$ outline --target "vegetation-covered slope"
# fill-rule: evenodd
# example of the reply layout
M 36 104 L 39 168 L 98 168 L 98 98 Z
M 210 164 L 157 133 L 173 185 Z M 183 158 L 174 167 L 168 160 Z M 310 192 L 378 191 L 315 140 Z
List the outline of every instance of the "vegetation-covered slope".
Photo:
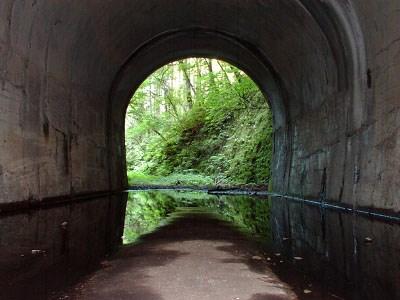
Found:
M 154 183 L 207 185 L 211 184 L 268 183 L 271 153 L 272 127 L 271 115 L 266 101 L 252 80 L 238 69 L 224 62 L 201 58 L 191 58 L 166 65 L 155 72 L 145 81 L 134 95 L 128 108 L 126 122 L 126 144 L 128 172 L 131 184 L 141 184 L 150 180 Z M 161 182 L 157 176 L 165 177 Z

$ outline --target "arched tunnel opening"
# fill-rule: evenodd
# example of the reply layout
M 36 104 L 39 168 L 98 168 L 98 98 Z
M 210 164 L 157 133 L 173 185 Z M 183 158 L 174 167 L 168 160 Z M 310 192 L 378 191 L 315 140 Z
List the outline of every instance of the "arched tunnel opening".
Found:
M 270 165 L 272 154 L 272 118 L 267 101 L 262 92 L 247 74 L 230 64 L 220 60 L 197 57 L 193 57 L 168 63 L 151 74 L 134 93 L 127 108 L 125 119 L 125 147 L 129 186 L 157 185 L 172 186 L 232 186 L 236 184 L 263 184 L 267 190 L 270 173 Z
M 229 191 L 244 194 L 260 193 L 268 190 L 272 152 L 273 127 L 271 112 L 262 92 L 247 74 L 230 64 L 221 60 L 198 57 L 192 57 L 171 62 L 152 73 L 134 93 L 127 108 L 125 120 L 125 148 L 129 190 L 124 229 L 124 243 L 131 243 L 137 240 L 142 234 L 153 230 L 171 214 L 182 207 L 212 208 L 223 215 L 228 216 L 230 221 L 241 220 L 241 225 L 250 229 L 263 228 L 264 232 L 255 231 L 254 235 L 262 233 L 264 238 L 270 233 L 266 231 L 269 215 L 260 211 L 260 218 L 255 218 L 256 212 L 251 212 L 252 205 L 248 206 L 241 204 L 234 209 L 229 201 L 194 193 L 203 191 L 225 193 Z M 161 189 L 170 191 L 166 193 L 154 192 Z M 183 196 L 185 190 L 194 192 Z M 135 191 L 152 190 L 153 193 Z
M 155 70 L 172 61 L 193 56 L 221 59 L 241 69 L 255 81 L 267 99 L 274 117 L 273 154 L 269 192 L 271 238 L 277 253 L 291 257 L 297 263 L 313 264 L 316 260 L 329 267 L 312 270 L 316 274 L 325 274 L 326 268 L 338 274 L 357 294 L 342 294 L 343 298 L 391 299 L 400 297 L 399 265 L 394 262 L 399 251 L 399 165 L 400 159 L 399 100 L 399 3 L 395 0 L 382 2 L 370 0 L 318 1 L 301 0 L 263 1 L 159 1 L 155 0 L 85 1 L 65 2 L 4 0 L 0 4 L 0 179 L 0 252 L 1 291 L 9 299 L 49 298 L 50 290 L 66 283 L 73 283 L 78 270 L 88 270 L 121 244 L 127 195 L 121 192 L 128 188 L 124 140 L 124 116 L 133 91 Z
M 122 103 L 121 109 L 116 109 L 112 114 L 124 115 L 129 102 L 132 90 L 136 90 L 145 78 L 157 69 L 170 62 L 189 57 L 195 57 L 216 58 L 235 66 L 244 71 L 256 84 L 267 101 L 274 116 L 274 126 L 281 127 L 285 121 L 284 110 L 281 98 L 281 89 L 279 80 L 274 73 L 270 71 L 267 60 L 258 53 L 254 53 L 248 46 L 244 46 L 241 41 L 223 32 L 213 32 L 200 28 L 190 28 L 180 31 L 172 31 L 156 37 L 134 51 L 127 60 L 123 67 L 115 78 L 113 88 L 110 93 L 110 101 L 117 101 Z M 116 128 L 112 129 L 112 133 L 123 132 L 124 127 L 122 122 L 123 118 L 118 118 Z M 118 170 L 125 170 L 126 166 L 122 154 Z M 121 143 L 123 139 L 123 135 L 114 137 Z M 143 76 L 136 73 L 132 73 L 132 70 L 141 70 Z M 159 55 L 158 51 L 162 51 L 162 55 Z

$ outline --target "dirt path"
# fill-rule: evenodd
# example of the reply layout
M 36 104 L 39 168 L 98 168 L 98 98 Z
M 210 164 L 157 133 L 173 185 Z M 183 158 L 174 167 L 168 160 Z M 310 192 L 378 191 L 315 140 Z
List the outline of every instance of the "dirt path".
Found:
M 108 261 L 103 262 L 104 268 L 91 276 L 74 288 L 73 292 L 59 299 L 97 299 L 174 300 L 237 299 L 250 300 L 273 299 L 297 299 L 291 288 L 279 280 L 268 267 L 265 261 L 258 256 L 257 248 L 243 235 L 230 224 L 214 217 L 203 211 L 189 209 L 175 213 L 168 223 L 157 231 L 145 236 L 140 243 L 124 248 Z

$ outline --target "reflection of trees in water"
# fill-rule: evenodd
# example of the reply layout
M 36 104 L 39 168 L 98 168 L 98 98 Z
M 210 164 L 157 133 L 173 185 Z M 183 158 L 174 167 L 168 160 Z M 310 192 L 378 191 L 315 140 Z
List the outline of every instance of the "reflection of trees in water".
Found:
M 142 191 L 130 193 L 126 211 L 124 238 L 124 243 L 130 243 L 136 241 L 140 235 L 150 232 L 155 229 L 160 223 L 164 219 L 171 213 L 175 211 L 180 207 L 200 207 L 209 208 L 211 212 L 215 212 L 221 215 L 227 220 L 232 222 L 244 231 L 250 234 L 262 237 L 262 240 L 269 240 L 270 234 L 269 214 L 270 210 L 268 203 L 263 199 L 247 196 L 237 195 L 233 196 L 229 195 L 217 196 L 199 192 L 158 191 Z

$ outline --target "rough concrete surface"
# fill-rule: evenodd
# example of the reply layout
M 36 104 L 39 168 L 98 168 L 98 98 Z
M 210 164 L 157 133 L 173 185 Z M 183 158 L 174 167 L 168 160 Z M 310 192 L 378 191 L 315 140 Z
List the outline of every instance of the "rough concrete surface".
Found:
M 2 146 L 0 168 L 0 203 L 103 190 L 114 190 L 125 186 L 126 180 L 123 174 L 125 164 L 123 131 L 125 110 L 131 95 L 141 82 L 154 70 L 167 62 L 192 55 L 210 56 L 224 59 L 242 68 L 257 82 L 271 105 L 275 124 L 273 175 L 273 189 L 279 192 L 314 197 L 325 187 L 328 199 L 358 206 L 369 206 L 399 211 L 398 191 L 399 187 L 399 92 L 399 1 L 349 0 L 303 1 L 220 1 L 155 0 L 83 1 L 62 2 L 45 0 L 25 1 L 3 0 L 0 4 L 0 139 Z

